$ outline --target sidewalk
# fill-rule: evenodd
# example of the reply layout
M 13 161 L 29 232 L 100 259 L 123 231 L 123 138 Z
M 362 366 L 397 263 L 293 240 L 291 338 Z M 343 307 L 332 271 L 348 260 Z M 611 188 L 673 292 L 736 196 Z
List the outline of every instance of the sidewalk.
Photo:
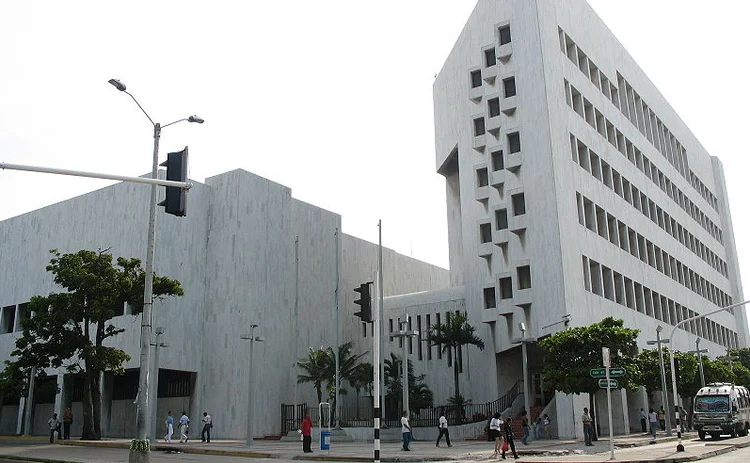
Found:
M 169 455 L 174 462 L 174 452 L 181 452 L 181 459 L 205 459 L 205 455 L 211 455 L 211 461 L 217 462 L 242 461 L 236 457 L 253 458 L 270 458 L 287 460 L 367 462 L 373 460 L 373 442 L 332 443 L 330 451 L 321 451 L 318 444 L 311 455 L 302 453 L 301 442 L 289 442 L 257 440 L 252 448 L 245 447 L 245 441 L 231 440 L 217 440 L 208 444 L 197 442 L 165 444 L 161 442 L 152 446 L 152 459 L 159 462 Z M 99 441 L 70 440 L 50 445 L 43 437 L 15 437 L 0 437 L 0 458 L 14 458 L 28 461 L 63 462 L 99 461 L 103 463 L 122 462 L 127 456 L 130 439 L 107 439 Z M 697 440 L 694 434 L 687 433 L 683 441 L 685 452 L 676 452 L 676 437 L 659 436 L 654 444 L 649 435 L 633 434 L 614 438 L 615 460 L 623 462 L 643 462 L 676 463 L 704 459 L 750 445 L 750 437 L 720 440 L 715 442 Z M 411 445 L 412 452 L 401 452 L 399 443 L 381 443 L 381 461 L 392 462 L 443 461 L 473 461 L 488 460 L 493 452 L 493 443 L 480 441 L 453 441 L 453 447 L 435 447 L 434 441 L 414 441 Z M 517 440 L 516 448 L 520 457 L 519 462 L 548 463 L 556 462 L 573 463 L 605 462 L 610 460 L 609 439 L 601 439 L 592 447 L 585 447 L 582 441 L 564 440 L 546 440 L 532 441 L 527 447 Z M 508 458 L 513 461 L 511 453 Z

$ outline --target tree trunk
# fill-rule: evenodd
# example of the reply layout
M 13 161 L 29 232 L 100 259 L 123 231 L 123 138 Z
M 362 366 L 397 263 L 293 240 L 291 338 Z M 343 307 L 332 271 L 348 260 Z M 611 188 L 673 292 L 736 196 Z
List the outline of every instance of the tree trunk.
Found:
M 460 395 L 459 386 L 459 375 L 458 364 L 457 360 L 456 349 L 454 348 L 453 364 L 454 370 L 454 382 L 455 398 L 458 399 Z
M 94 405 L 97 401 L 100 402 L 100 394 L 98 388 L 98 372 L 91 371 L 84 360 L 84 365 L 86 370 L 84 378 L 84 388 L 82 400 L 82 439 L 87 440 L 100 440 L 99 418 L 96 416 L 101 407 Z
M 595 393 L 589 393 L 589 399 L 590 403 L 589 404 L 590 415 L 592 419 L 592 431 L 593 429 L 592 437 L 592 441 L 597 441 L 599 433 L 598 430 L 598 421 L 597 414 L 595 408 L 595 399 L 594 397 Z

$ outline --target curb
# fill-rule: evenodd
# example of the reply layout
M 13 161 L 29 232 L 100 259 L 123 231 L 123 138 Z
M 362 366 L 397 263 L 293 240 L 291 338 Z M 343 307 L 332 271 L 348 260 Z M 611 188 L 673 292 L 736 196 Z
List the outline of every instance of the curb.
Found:
M 268 453 L 245 450 L 218 449 L 191 447 L 185 447 L 156 443 L 151 446 L 151 451 L 161 451 L 179 453 L 226 456 L 248 457 L 255 458 L 280 458 L 280 456 Z M 85 441 L 81 442 L 71 441 L 62 441 L 59 445 L 64 445 L 84 447 L 114 448 L 129 449 L 129 444 L 125 443 L 98 441 Z

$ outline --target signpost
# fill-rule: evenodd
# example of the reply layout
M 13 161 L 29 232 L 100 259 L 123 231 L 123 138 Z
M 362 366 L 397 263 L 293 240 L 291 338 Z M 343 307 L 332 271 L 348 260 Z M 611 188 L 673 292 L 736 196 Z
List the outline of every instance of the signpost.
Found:
M 616 387 L 616 380 L 611 380 L 610 378 L 612 371 L 611 365 L 610 350 L 608 347 L 602 347 L 602 356 L 605 373 L 605 378 L 599 381 L 600 388 L 603 382 L 606 387 L 607 393 L 609 428 L 610 452 L 611 453 L 610 460 L 615 460 L 613 434 L 613 419 L 611 395 L 612 386 L 612 382 L 614 382 Z
M 606 368 L 596 368 L 590 370 L 590 376 L 597 379 L 600 378 L 606 378 L 607 374 L 606 373 Z M 621 377 L 625 375 L 625 371 L 624 368 L 618 367 L 609 368 L 609 377 Z

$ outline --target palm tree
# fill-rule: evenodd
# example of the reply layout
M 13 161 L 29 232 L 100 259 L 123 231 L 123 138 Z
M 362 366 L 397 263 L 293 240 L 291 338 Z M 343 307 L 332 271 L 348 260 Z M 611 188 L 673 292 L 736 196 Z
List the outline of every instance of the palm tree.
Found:
M 425 375 L 423 374 L 418 376 L 414 374 L 414 367 L 412 361 L 408 359 L 407 368 L 409 395 L 409 407 L 411 412 L 417 412 L 421 409 L 431 407 L 433 403 L 433 393 L 424 382 Z M 402 361 L 400 357 L 391 352 L 390 357 L 384 360 L 384 367 L 385 385 L 388 391 L 387 397 L 396 401 L 400 404 L 402 397 Z M 399 407 L 396 407 L 398 412 L 403 409 L 403 404 Z
M 330 381 L 331 375 L 328 358 L 326 352 L 328 349 L 321 348 L 317 349 L 310 347 L 307 358 L 298 360 L 298 365 L 306 374 L 298 374 L 297 383 L 303 383 L 312 382 L 317 394 L 318 403 L 322 403 L 322 392 L 323 384 Z
M 359 401 L 360 391 L 364 388 L 366 391 L 372 387 L 373 379 L 373 365 L 368 362 L 364 362 L 357 365 L 354 369 L 352 376 L 349 380 L 350 385 L 356 390 L 357 396 L 356 405 L 357 417 L 359 417 Z
M 448 312 L 444 323 L 438 323 L 429 328 L 429 341 L 432 346 L 440 346 L 443 353 L 453 353 L 454 381 L 454 398 L 460 398 L 458 374 L 459 376 L 459 370 L 458 353 L 462 346 L 467 345 L 473 345 L 483 350 L 485 346 L 483 340 L 474 334 L 475 328 L 471 325 L 468 322 L 466 313 L 458 312 Z

